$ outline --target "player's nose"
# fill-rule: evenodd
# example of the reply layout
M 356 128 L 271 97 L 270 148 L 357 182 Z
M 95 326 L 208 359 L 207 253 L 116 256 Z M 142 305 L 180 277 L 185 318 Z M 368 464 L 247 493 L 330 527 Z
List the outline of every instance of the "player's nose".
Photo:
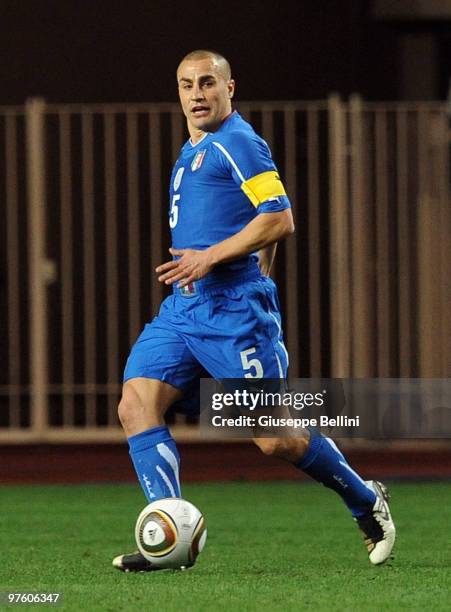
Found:
M 194 84 L 191 91 L 191 98 L 194 102 L 195 101 L 203 100 L 205 97 L 203 93 L 201 88 L 198 85 Z

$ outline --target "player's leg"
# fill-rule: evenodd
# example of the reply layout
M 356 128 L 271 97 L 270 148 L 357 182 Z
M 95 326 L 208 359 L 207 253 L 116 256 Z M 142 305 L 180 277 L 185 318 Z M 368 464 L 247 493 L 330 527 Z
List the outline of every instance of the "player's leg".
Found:
M 182 338 L 171 329 L 171 325 L 161 315 L 145 328 L 132 349 L 126 365 L 122 397 L 118 409 L 119 418 L 128 439 L 130 455 L 145 496 L 149 502 L 166 497 L 180 497 L 179 466 L 180 462 L 176 444 L 168 428 L 163 421 L 166 410 L 183 395 L 181 390 L 189 384 L 199 371 L 200 367 L 187 348 Z M 150 571 L 154 569 L 148 561 L 138 552 L 117 556 L 113 561 L 114 566 L 123 571 Z
M 148 378 L 138 377 L 127 380 L 124 384 L 122 398 L 119 405 L 118 414 L 129 444 L 129 451 L 140 483 L 146 497 L 149 502 L 159 498 L 180 496 L 179 471 L 180 461 L 175 442 L 168 428 L 164 422 L 164 414 L 171 405 L 182 396 L 182 391 L 162 381 Z
M 265 454 L 274 456 L 288 461 L 320 483 L 333 490 L 341 496 L 354 518 L 358 518 L 368 513 L 372 508 L 376 500 L 376 495 L 372 489 L 350 466 L 343 455 L 332 440 L 323 436 L 314 430 L 309 431 L 305 430 L 301 431 L 297 430 L 294 437 L 285 437 L 264 438 L 256 437 L 254 440 L 256 444 Z
M 130 455 L 143 491 L 149 503 L 159 498 L 180 496 L 179 471 L 179 457 L 175 442 L 164 422 L 164 415 L 169 406 L 180 397 L 181 391 L 170 385 L 159 380 L 135 376 L 124 383 L 122 396 L 118 409 L 119 418 L 128 440 Z M 153 569 L 151 563 L 144 558 L 140 551 L 117 556 L 113 561 L 113 566 L 123 571 L 149 571 Z
M 332 441 L 313 431 L 297 429 L 295 436 L 265 438 L 263 432 L 255 437 L 255 443 L 266 455 L 273 455 L 290 462 L 319 482 L 335 491 L 341 496 L 355 518 L 365 515 L 373 506 L 376 500 L 376 495 L 349 465 L 344 457 Z M 272 379 L 279 378 L 286 379 L 288 367 L 288 354 L 283 342 L 280 313 L 276 288 L 271 279 L 262 279 L 256 292 L 252 283 L 245 289 L 248 297 L 246 307 L 252 309 L 254 323 L 253 327 L 240 327 L 236 323 L 233 328 L 240 334 L 240 339 L 234 338 L 234 347 L 243 354 L 242 347 L 252 346 L 253 351 L 251 356 L 254 363 L 259 363 L 258 372 L 261 378 Z M 242 360 L 241 376 L 247 375 L 246 362 Z M 235 370 L 234 378 L 240 374 Z M 238 361 L 236 355 L 232 361 Z
M 287 377 L 288 355 L 283 342 L 279 307 L 275 285 L 267 278 L 243 286 L 241 290 L 245 299 L 239 300 L 239 288 L 223 292 L 219 295 L 211 298 L 215 315 L 211 322 L 218 330 L 219 342 L 206 330 L 204 337 L 209 340 L 193 348 L 193 353 L 216 379 L 247 377 L 273 379 Z M 298 431 L 296 436 L 276 438 L 255 437 L 255 442 L 265 454 L 273 455 L 290 462 L 320 483 L 338 493 L 360 525 L 370 517 L 374 528 L 371 533 L 381 535 L 374 519 L 374 510 L 387 502 L 371 484 L 365 482 L 351 467 L 333 441 L 314 431 Z M 383 554 L 372 555 L 372 562 L 379 563 L 381 558 L 387 558 L 394 538 L 391 537 L 393 522 L 384 526 L 383 538 L 388 546 L 377 546 L 384 549 Z
M 386 560 L 390 554 L 395 540 L 395 530 L 388 506 L 386 489 L 381 484 L 374 481 L 366 482 L 360 476 L 349 464 L 344 456 L 332 440 L 322 435 L 315 429 L 302 431 L 299 440 L 299 434 L 293 437 L 265 439 L 256 438 L 255 442 L 264 452 L 288 461 L 320 483 L 336 492 L 341 497 L 364 534 L 371 562 L 377 564 Z M 279 308 L 275 286 L 271 281 L 267 281 L 265 289 L 267 295 L 269 315 L 278 323 L 279 341 L 281 336 Z M 284 378 L 286 377 L 288 365 L 287 356 L 279 353 Z
M 309 439 L 304 435 L 300 438 L 255 438 L 254 440 L 258 447 L 267 455 L 275 456 L 288 461 L 320 483 L 338 493 L 345 503 L 363 533 L 371 564 L 381 564 L 389 558 L 394 544 L 396 533 L 388 504 L 388 495 L 386 487 L 378 481 L 365 481 L 355 472 L 332 440 L 312 430 Z

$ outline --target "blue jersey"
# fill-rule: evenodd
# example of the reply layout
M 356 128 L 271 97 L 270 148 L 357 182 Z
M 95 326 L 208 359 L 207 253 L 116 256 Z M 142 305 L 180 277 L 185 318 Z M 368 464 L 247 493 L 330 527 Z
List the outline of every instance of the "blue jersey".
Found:
M 188 140 L 182 148 L 171 175 L 169 222 L 172 233 L 172 246 L 177 249 L 192 248 L 201 250 L 224 240 L 238 232 L 260 213 L 280 211 L 291 207 L 267 144 L 236 111 L 227 118 L 216 132 L 206 134 L 203 139 L 194 145 Z M 253 254 L 217 267 L 221 270 L 239 271 L 257 261 L 257 254 Z
M 140 377 L 158 379 L 186 392 L 179 406 L 186 410 L 198 409 L 199 393 L 197 380 L 207 372 L 218 380 L 230 378 L 286 378 L 288 356 L 284 343 L 276 288 L 272 280 L 263 276 L 258 267 L 256 254 L 215 267 L 210 274 L 182 289 L 173 284 L 174 293 L 164 300 L 159 313 L 144 329 L 131 351 L 124 374 L 124 380 Z M 172 174 L 170 189 L 171 203 L 169 218 L 174 248 L 205 249 L 237 233 L 260 213 L 282 211 L 290 206 L 267 145 L 236 112 L 227 118 L 215 133 L 209 133 L 194 146 L 189 140 L 183 147 Z

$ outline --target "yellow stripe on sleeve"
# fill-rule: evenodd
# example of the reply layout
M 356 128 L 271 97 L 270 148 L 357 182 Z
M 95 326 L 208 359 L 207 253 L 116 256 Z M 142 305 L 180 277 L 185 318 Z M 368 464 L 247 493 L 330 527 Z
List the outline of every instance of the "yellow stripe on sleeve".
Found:
M 278 173 L 275 171 L 268 171 L 257 175 L 245 181 L 241 184 L 241 188 L 246 195 L 255 207 L 257 207 L 268 199 L 286 195 L 285 190 Z

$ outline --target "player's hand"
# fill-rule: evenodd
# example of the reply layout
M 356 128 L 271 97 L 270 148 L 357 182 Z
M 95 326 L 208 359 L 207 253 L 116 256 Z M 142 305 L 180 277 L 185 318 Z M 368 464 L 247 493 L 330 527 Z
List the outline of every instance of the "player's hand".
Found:
M 214 267 L 208 250 L 180 249 L 169 248 L 169 252 L 178 259 L 163 264 L 157 267 L 158 281 L 170 285 L 178 281 L 178 287 L 183 287 L 194 281 L 201 279 L 209 273 Z

